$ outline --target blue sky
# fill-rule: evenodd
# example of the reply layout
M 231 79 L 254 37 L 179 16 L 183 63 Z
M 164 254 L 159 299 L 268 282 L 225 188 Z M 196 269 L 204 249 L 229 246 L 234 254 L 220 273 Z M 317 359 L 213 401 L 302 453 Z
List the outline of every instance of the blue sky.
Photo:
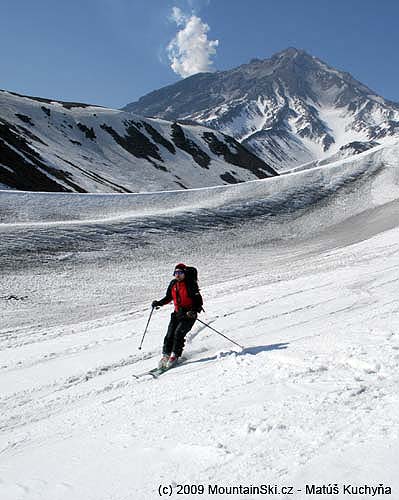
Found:
M 118 108 L 153 90 L 177 81 L 182 78 L 172 70 L 170 57 L 175 56 L 174 68 L 181 72 L 193 70 L 197 67 L 190 58 L 200 57 L 203 69 L 225 70 L 247 62 L 253 58 L 268 58 L 275 53 L 288 47 L 301 48 L 338 68 L 349 72 L 357 79 L 388 99 L 399 101 L 399 65 L 398 36 L 399 2 L 392 0 L 373 1 L 367 0 L 240 0 L 67 0 L 0 0 L 0 45 L 1 67 L 0 88 L 26 94 L 64 100 L 86 102 Z M 194 27 L 193 39 L 183 42 L 176 38 L 177 32 L 189 32 L 189 24 Z M 198 46 L 195 37 L 203 35 L 203 45 Z M 202 54 L 191 53 L 191 47 L 198 51 L 204 49 Z M 201 58 L 208 49 L 204 62 Z

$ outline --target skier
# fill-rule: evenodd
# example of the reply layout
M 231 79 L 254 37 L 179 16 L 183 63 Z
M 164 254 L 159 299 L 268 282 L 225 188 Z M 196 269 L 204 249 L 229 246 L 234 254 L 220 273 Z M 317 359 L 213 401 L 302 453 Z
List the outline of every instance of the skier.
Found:
M 153 308 L 162 306 L 168 304 L 173 300 L 174 308 L 163 344 L 163 354 L 159 364 L 159 368 L 170 368 L 174 366 L 181 355 L 184 347 L 186 336 L 193 326 L 197 318 L 197 314 L 202 310 L 203 301 L 199 289 L 197 279 L 197 268 L 189 267 L 182 263 L 175 265 L 174 274 L 174 278 L 170 283 L 167 289 L 165 297 L 160 300 L 156 300 L 151 303 Z

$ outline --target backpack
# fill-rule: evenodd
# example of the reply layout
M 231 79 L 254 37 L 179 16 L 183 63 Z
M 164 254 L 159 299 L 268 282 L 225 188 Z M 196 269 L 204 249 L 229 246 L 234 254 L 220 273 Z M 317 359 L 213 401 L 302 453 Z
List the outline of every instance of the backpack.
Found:
M 197 268 L 188 265 L 185 269 L 185 279 L 190 296 L 194 299 L 194 303 L 199 313 L 203 309 L 203 300 L 199 290 L 198 281 L 198 273 Z
M 185 269 L 185 278 L 187 282 L 192 283 L 198 283 L 198 273 L 197 268 L 191 266 L 187 266 Z

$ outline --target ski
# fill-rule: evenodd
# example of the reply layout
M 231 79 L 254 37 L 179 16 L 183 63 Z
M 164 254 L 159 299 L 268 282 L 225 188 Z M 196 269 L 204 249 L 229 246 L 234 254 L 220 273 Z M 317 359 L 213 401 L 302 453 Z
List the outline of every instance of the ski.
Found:
M 179 359 L 176 364 L 169 368 L 165 367 L 159 368 L 161 367 L 157 367 L 143 373 L 139 374 L 134 374 L 132 375 L 136 378 L 140 378 L 149 375 L 153 377 L 154 379 L 157 378 L 166 372 L 174 368 L 183 364 L 186 359 L 186 358 L 182 357 L 184 358 Z
M 168 368 L 164 367 L 162 368 L 158 368 L 160 367 L 153 369 L 148 372 L 149 374 L 155 378 L 157 378 L 161 375 L 167 371 L 174 367 Z
M 155 378 L 157 378 L 164 373 L 172 369 L 182 365 L 186 360 L 187 358 L 183 356 L 177 360 L 176 364 L 170 367 L 158 367 L 154 369 L 149 371 L 149 375 L 150 374 Z

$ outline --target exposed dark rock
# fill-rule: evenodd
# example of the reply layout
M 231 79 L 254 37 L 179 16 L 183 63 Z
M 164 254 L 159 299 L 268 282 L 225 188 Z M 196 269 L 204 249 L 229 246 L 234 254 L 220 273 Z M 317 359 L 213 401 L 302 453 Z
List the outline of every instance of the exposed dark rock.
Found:
M 265 178 L 270 176 L 279 175 L 275 171 L 253 153 L 249 151 L 235 140 L 229 136 L 223 135 L 225 142 L 219 140 L 213 132 L 205 132 L 203 135 L 204 140 L 208 143 L 210 150 L 215 154 L 223 157 L 225 161 L 234 165 L 247 169 L 253 173 L 259 178 Z M 230 149 L 229 147 L 226 143 L 230 144 Z
M 101 128 L 109 133 L 119 145 L 131 154 L 138 158 L 145 158 L 153 164 L 155 163 L 152 159 L 163 162 L 163 160 L 159 153 L 159 150 L 156 145 L 151 142 L 145 135 L 141 133 L 133 122 L 129 122 L 126 131 L 127 135 L 123 137 L 118 134 L 113 128 L 105 123 L 101 125 Z
M 51 114 L 51 110 L 48 108 L 44 106 L 41 106 L 42 111 L 43 111 L 49 118 Z
M 166 148 L 170 153 L 175 154 L 176 150 L 173 144 L 169 141 L 165 139 L 162 135 L 158 133 L 158 131 L 149 124 L 145 122 L 143 122 L 144 126 L 146 130 L 151 136 L 154 141 L 159 144 Z
M 19 113 L 15 113 L 15 116 L 25 123 L 26 123 L 32 126 L 35 126 L 33 122 L 32 121 L 31 117 Z
M 389 136 L 396 134 L 399 134 L 399 121 L 391 120 L 389 120 L 384 128 L 384 126 L 376 126 L 371 129 L 370 134 L 370 138 L 374 140 L 383 138 L 384 137 L 388 135 Z
M 64 108 L 68 109 L 77 108 L 86 108 L 91 106 L 92 105 L 83 103 L 75 102 L 70 102 L 58 101 L 56 102 L 60 102 Z M 100 106 L 95 106 L 98 107 L 102 107 Z M 53 100 L 52 102 L 54 102 Z
M 169 170 L 165 167 L 163 165 L 159 165 L 155 163 L 153 164 L 156 169 L 157 167 L 157 169 L 165 172 L 169 172 Z
M 91 126 L 90 128 L 83 124 L 79 122 L 78 121 L 77 126 L 82 132 L 83 132 L 88 139 L 95 140 L 96 138 L 96 136 L 93 128 Z
M 17 129 L 12 125 L 4 120 L 0 120 L 0 183 L 4 184 L 14 189 L 33 191 L 66 192 L 70 191 L 85 192 L 82 188 L 74 183 L 70 180 L 71 174 L 44 164 L 41 160 L 39 153 L 32 149 L 27 141 L 19 134 Z M 56 179 L 62 180 L 66 184 L 70 186 L 71 190 L 56 181 Z
M 354 141 L 340 148 L 340 151 L 344 151 L 350 149 L 359 153 L 366 151 L 370 149 L 379 145 L 379 143 L 375 141 L 363 142 L 358 141 Z
M 239 180 L 232 175 L 231 173 L 227 172 L 219 176 L 224 181 L 229 183 L 230 184 L 236 184 L 241 182 L 243 181 Z
M 188 189 L 184 184 L 178 181 L 175 181 L 175 183 L 184 189 Z
M 44 142 L 44 141 L 34 134 L 29 130 L 22 126 L 18 126 L 19 131 L 20 130 L 27 136 L 32 140 L 37 142 L 48 147 L 48 144 Z
M 195 162 L 204 168 L 209 169 L 209 165 L 211 160 L 208 154 L 203 151 L 191 140 L 186 138 L 183 130 L 176 122 L 172 124 L 172 139 L 175 145 L 180 149 L 186 152 L 191 155 Z
M 331 146 L 331 145 L 335 143 L 335 141 L 333 137 L 327 134 L 328 135 L 324 135 L 322 143 L 323 143 L 323 147 L 324 151 L 327 151 Z

